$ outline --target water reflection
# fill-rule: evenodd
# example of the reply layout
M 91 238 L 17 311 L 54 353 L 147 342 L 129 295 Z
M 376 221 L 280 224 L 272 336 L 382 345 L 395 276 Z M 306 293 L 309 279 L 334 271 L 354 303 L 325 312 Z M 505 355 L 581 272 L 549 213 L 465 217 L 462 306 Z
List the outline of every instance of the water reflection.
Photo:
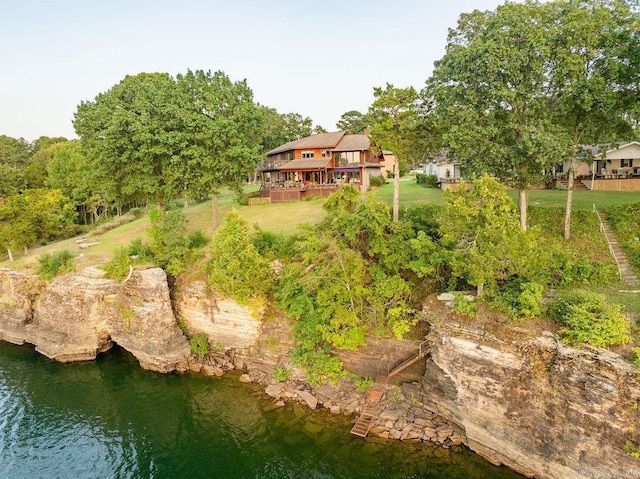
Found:
M 135 359 L 122 351 L 113 351 L 94 362 L 73 364 L 53 363 L 29 348 L 0 343 L 0 477 L 23 478 L 75 477 L 126 478 L 210 478 L 473 478 L 506 479 L 520 477 L 503 468 L 495 468 L 471 453 L 452 454 L 438 459 L 427 447 L 391 441 L 364 440 L 350 435 L 348 419 L 321 411 L 310 413 L 296 403 L 274 410 L 259 386 L 243 384 L 232 378 L 206 378 L 202 376 L 159 375 L 140 369 Z

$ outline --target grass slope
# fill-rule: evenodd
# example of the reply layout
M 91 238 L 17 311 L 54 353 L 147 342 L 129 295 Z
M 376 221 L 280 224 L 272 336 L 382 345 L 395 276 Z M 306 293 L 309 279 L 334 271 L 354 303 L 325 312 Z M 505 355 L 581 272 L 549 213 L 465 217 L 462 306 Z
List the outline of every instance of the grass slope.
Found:
M 80 249 L 75 237 L 44 246 L 32 248 L 27 255 L 16 254 L 16 260 L 11 263 L 7 260 L 0 262 L 0 266 L 32 273 L 35 271 L 38 255 L 68 249 L 75 258 L 78 269 L 91 265 L 102 264 L 110 259 L 115 249 L 128 243 L 136 237 L 145 238 L 149 222 L 146 216 L 98 235 L 87 234 L 87 241 L 96 241 L 101 243 L 86 250 Z M 307 201 L 247 206 L 239 205 L 231 191 L 222 191 L 218 199 L 220 220 L 233 208 L 252 225 L 256 225 L 265 230 L 289 234 L 293 233 L 301 223 L 316 224 L 327 214 L 322 207 L 323 200 L 319 198 Z M 627 204 L 640 201 L 640 193 L 575 191 L 574 196 L 574 209 L 578 211 L 591 209 L 594 202 L 601 210 L 612 205 Z M 400 201 L 402 206 L 410 206 L 422 204 L 443 204 L 443 192 L 438 189 L 427 188 L 417 185 L 413 177 L 401 178 Z M 210 199 L 184 209 L 189 231 L 201 230 L 209 236 L 213 233 L 212 207 Z M 564 207 L 567 192 L 558 190 L 531 190 L 529 197 L 531 206 L 556 207 Z M 366 193 L 391 206 L 393 194 L 393 185 L 391 181 L 383 186 Z M 516 199 L 518 191 L 509 191 L 512 198 Z M 255 191 L 257 186 L 249 186 L 246 191 Z

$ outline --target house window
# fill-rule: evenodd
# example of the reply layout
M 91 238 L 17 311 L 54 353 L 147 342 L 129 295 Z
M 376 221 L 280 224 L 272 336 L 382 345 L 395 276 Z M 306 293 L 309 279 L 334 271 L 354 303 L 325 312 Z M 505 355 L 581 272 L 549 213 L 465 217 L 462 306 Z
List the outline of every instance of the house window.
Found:
M 350 165 L 359 164 L 360 162 L 360 152 L 342 152 L 336 154 L 336 162 L 337 166 L 342 166 L 342 167 Z
M 312 151 L 303 151 L 301 157 L 304 158 L 314 158 L 314 152 Z
M 330 150 L 322 150 L 322 154 L 320 155 L 324 158 L 326 158 L 330 157 Z
M 633 159 L 621 159 L 621 166 L 622 168 L 627 167 L 632 167 L 633 165 Z

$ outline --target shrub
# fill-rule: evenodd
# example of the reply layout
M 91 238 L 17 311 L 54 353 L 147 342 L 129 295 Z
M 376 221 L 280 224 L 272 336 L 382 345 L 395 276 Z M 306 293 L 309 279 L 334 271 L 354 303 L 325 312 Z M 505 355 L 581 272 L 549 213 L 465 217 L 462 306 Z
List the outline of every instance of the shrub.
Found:
M 252 238 L 252 242 L 260 255 L 266 258 L 274 259 L 278 258 L 283 259 L 289 258 L 294 253 L 295 238 L 281 233 L 277 233 L 260 229 L 257 225 L 254 225 L 255 232 Z
M 111 260 L 102 267 L 105 272 L 105 276 L 109 278 L 114 279 L 117 281 L 123 281 L 128 275 L 130 268 L 131 260 L 127 250 L 125 247 L 121 247 L 116 249 Z
M 279 382 L 285 382 L 289 378 L 291 374 L 291 370 L 288 368 L 284 366 L 279 366 L 275 368 L 274 373 L 274 379 Z
M 492 300 L 491 304 L 502 312 L 506 313 L 509 318 L 517 320 L 538 317 L 543 314 L 543 302 L 544 286 L 540 284 L 532 282 L 522 282 L 512 281 L 500 290 Z
M 454 302 L 452 307 L 452 311 L 457 314 L 470 317 L 475 317 L 477 313 L 477 304 L 475 300 L 467 298 L 465 294 L 457 293 L 453 293 L 454 298 Z
M 416 173 L 416 180 L 417 184 L 425 187 L 432 188 L 437 187 L 438 179 L 437 175 L 427 175 L 419 173 Z
M 201 230 L 197 230 L 189 235 L 188 240 L 188 248 L 192 250 L 201 248 L 205 246 L 209 243 L 209 239 Z
M 40 278 L 47 281 L 50 281 L 59 274 L 64 274 L 75 270 L 75 263 L 71 254 L 68 250 L 63 250 L 53 254 L 48 253 L 39 256 L 38 261 L 37 273 Z
M 564 336 L 563 340 L 572 345 L 578 345 L 582 343 L 587 343 L 597 347 L 603 347 L 618 344 L 625 344 L 631 341 L 629 320 L 624 314 L 620 305 L 607 302 L 605 295 L 579 290 L 563 298 L 560 298 L 550 305 L 548 315 L 565 326 L 559 332 Z
M 355 385 L 357 390 L 362 393 L 363 392 L 367 391 L 372 385 L 374 381 L 373 378 L 369 377 L 364 377 L 358 376 L 354 379 L 354 383 Z
M 143 244 L 141 238 L 134 238 L 127 246 L 116 249 L 112 258 L 107 264 L 102 267 L 105 272 L 105 276 L 119 281 L 123 281 L 128 276 L 131 265 L 152 262 L 152 256 L 148 245 Z
M 200 333 L 202 334 L 197 334 L 188 340 L 193 353 L 202 358 L 210 352 L 207 333 Z
M 327 351 L 323 349 L 314 349 L 310 350 L 302 348 L 297 348 L 292 353 L 291 357 L 294 364 L 298 365 L 304 369 L 307 375 L 307 381 L 315 387 L 319 386 L 328 381 L 334 382 L 340 379 L 344 373 L 343 364 L 340 359 L 332 355 Z
M 371 177 L 370 178 L 370 186 L 373 187 L 379 187 L 384 186 L 387 182 L 385 178 L 381 176 L 373 176 Z
M 248 223 L 235 212 L 231 212 L 226 217 L 225 224 L 217 231 L 213 242 L 211 259 L 208 264 L 209 284 L 225 295 L 232 297 L 238 301 L 245 304 L 249 303 L 251 298 L 265 296 L 271 292 L 274 282 L 273 273 L 267 259 L 261 256 L 252 242 Z

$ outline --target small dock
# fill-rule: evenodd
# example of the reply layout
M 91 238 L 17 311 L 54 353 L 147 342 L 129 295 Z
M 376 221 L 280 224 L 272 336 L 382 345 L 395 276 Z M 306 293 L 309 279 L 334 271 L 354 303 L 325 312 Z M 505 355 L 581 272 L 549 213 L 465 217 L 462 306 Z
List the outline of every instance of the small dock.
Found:
M 377 416 L 378 406 L 386 390 L 389 377 L 399 373 L 419 360 L 425 357 L 428 353 L 426 346 L 426 340 L 420 344 L 419 350 L 415 353 L 397 362 L 389 369 L 388 373 L 378 376 L 372 386 L 367 396 L 360 415 L 358 419 L 351 430 L 351 434 L 362 437 L 366 437 L 373 423 Z

